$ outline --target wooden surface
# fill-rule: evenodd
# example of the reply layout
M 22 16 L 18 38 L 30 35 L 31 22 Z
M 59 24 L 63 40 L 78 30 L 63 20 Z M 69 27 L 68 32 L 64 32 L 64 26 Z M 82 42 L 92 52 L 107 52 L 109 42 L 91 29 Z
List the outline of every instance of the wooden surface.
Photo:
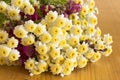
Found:
M 99 22 L 98 27 L 99 25 L 103 32 L 104 33 L 110 33 L 113 37 L 114 42 L 113 45 L 113 52 L 111 56 L 107 57 L 102 57 L 102 59 L 95 63 L 89 63 L 88 66 L 82 69 L 77 70 L 73 71 L 71 75 L 70 76 L 66 76 L 63 78 L 62 78 L 58 76 L 54 76 L 49 73 L 44 73 L 38 76 L 36 76 L 30 77 L 28 73 L 24 68 L 20 67 L 14 67 L 0 66 L 0 80 L 120 80 L 120 36 L 119 38 L 120 34 L 120 0 L 96 0 L 96 3 L 99 8 L 100 13 L 98 17 L 99 17 Z

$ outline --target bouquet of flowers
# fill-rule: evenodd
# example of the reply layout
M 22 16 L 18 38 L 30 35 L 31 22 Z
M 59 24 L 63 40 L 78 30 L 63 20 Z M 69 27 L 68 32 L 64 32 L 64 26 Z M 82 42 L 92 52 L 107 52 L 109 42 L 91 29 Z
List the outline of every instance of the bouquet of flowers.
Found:
M 96 27 L 97 23 L 98 23 L 97 19 L 96 14 L 98 14 L 98 10 L 96 6 L 95 5 L 95 1 L 93 0 L 86 0 L 88 1 L 80 0 L 28 0 L 4 0 L 0 1 L 0 65 L 20 65 L 24 67 L 30 72 L 30 76 L 37 75 L 38 75 L 46 71 L 50 71 L 52 74 L 61 76 L 70 75 L 72 71 L 76 68 L 82 68 L 86 66 L 88 62 L 94 62 L 98 61 L 101 57 L 102 55 L 107 56 L 111 55 L 112 50 L 112 45 L 111 47 L 112 40 L 112 36 L 109 34 L 105 34 L 103 37 L 101 31 L 99 27 Z

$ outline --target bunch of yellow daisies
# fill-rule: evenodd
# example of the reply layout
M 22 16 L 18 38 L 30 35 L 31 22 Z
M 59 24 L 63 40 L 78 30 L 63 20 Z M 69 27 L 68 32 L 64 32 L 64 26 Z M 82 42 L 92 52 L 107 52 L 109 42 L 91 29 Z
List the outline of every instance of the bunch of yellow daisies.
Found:
M 34 14 L 35 9 L 34 8 L 32 4 L 31 4 L 29 0 L 11 0 L 11 5 L 10 5 L 3 1 L 0 1 L 0 13 L 3 13 L 7 16 L 12 20 L 20 20 L 20 18 L 21 20 L 20 11 L 22 11 L 26 14 L 30 15 Z
M 49 11 L 45 17 L 38 23 L 36 23 L 32 20 L 25 21 L 23 24 L 17 25 L 13 30 L 14 37 L 9 37 L 9 35 L 6 31 L 2 30 L 0 30 L 0 65 L 14 63 L 14 64 L 18 62 L 19 60 L 21 55 L 19 50 L 17 50 L 18 45 L 20 44 L 24 46 L 29 46 L 33 45 L 35 50 L 35 54 L 34 57 L 30 57 L 24 62 L 25 68 L 25 69 L 29 70 L 30 74 L 30 76 L 37 75 L 41 74 L 42 72 L 49 71 L 53 74 L 55 75 L 59 75 L 63 77 L 66 75 L 70 75 L 73 70 L 78 67 L 78 68 L 82 68 L 86 66 L 88 62 L 94 62 L 98 61 L 101 57 L 101 55 L 108 56 L 112 53 L 112 47 L 111 45 L 113 41 L 112 40 L 112 36 L 109 34 L 105 34 L 102 38 L 102 33 L 99 27 L 96 27 L 97 23 L 97 18 L 95 14 L 98 13 L 98 9 L 95 6 L 95 4 L 94 0 L 89 0 L 85 3 L 81 0 L 75 0 L 73 1 L 77 4 L 81 4 L 82 6 L 81 10 L 79 12 L 73 13 L 69 15 L 65 18 L 63 14 L 60 14 L 56 11 Z M 29 0 L 13 0 L 11 1 L 13 6 L 8 6 L 5 2 L 1 1 L 0 4 L 0 12 L 5 14 L 9 16 L 12 20 L 17 18 L 18 21 L 18 19 L 20 10 L 21 10 L 27 14 L 32 15 L 35 11 L 33 7 L 29 2 Z

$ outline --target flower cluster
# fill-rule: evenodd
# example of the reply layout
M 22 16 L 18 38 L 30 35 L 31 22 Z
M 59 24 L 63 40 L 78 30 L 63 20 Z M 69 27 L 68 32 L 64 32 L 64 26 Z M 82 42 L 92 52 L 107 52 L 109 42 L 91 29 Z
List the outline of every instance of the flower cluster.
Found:
M 109 56 L 112 52 L 112 47 L 111 45 L 113 41 L 112 40 L 112 36 L 109 34 L 105 34 L 102 38 L 102 32 L 99 27 L 96 27 L 96 26 L 98 22 L 97 18 L 95 14 L 98 13 L 98 9 L 95 7 L 95 3 L 94 0 L 88 0 L 88 1 L 84 3 L 83 0 L 72 0 L 68 1 L 67 6 L 68 4 L 70 5 L 65 8 L 68 10 L 64 10 L 63 14 L 58 11 L 54 11 L 51 7 L 47 5 L 49 9 L 48 8 L 46 12 L 43 8 L 42 10 L 45 15 L 46 16 L 41 18 L 43 19 L 36 23 L 35 21 L 31 19 L 26 21 L 23 20 L 24 22 L 18 25 L 13 26 L 12 37 L 9 36 L 8 32 L 7 32 L 3 29 L 0 30 L 0 65 L 9 64 L 11 64 L 10 63 L 14 65 L 19 63 L 20 64 L 24 64 L 25 68 L 25 69 L 29 70 L 30 74 L 30 76 L 37 75 L 38 75 L 46 71 L 50 71 L 51 73 L 55 75 L 59 75 L 63 77 L 66 75 L 70 75 L 72 71 L 76 68 L 82 68 L 86 66 L 88 62 L 94 62 L 98 61 L 101 57 L 102 55 L 107 56 Z M 1 1 L 0 4 L 0 12 L 5 14 L 9 16 L 11 20 L 15 20 L 14 17 L 16 18 L 17 14 L 21 16 L 20 12 L 24 13 L 24 15 L 29 14 L 29 15 L 33 15 L 36 10 L 29 1 L 30 0 L 11 0 L 11 6 L 9 6 L 10 9 L 8 10 L 8 6 L 5 2 Z M 14 10 L 17 11 L 14 15 L 14 11 L 13 12 L 9 14 L 9 10 Z M 34 5 L 37 5 L 36 9 L 37 8 L 39 3 L 33 1 Z M 21 17 L 18 19 L 22 21 Z M 67 14 L 67 17 L 64 15 Z
M 35 10 L 31 3 L 30 4 L 29 0 L 11 0 L 11 5 L 9 5 L 3 1 L 0 1 L 0 13 L 4 13 L 6 15 L 12 20 L 20 20 L 21 19 L 20 12 L 20 11 L 26 13 L 24 14 L 33 15 L 35 11 Z
M 11 64 L 16 62 L 18 59 L 19 61 L 20 53 L 17 49 L 14 48 L 16 48 L 18 44 L 18 40 L 13 37 L 9 38 L 8 37 L 8 33 L 5 31 L 0 31 L 0 52 L 1 50 L 0 55 L 0 65 L 8 64 L 8 66 L 10 62 Z

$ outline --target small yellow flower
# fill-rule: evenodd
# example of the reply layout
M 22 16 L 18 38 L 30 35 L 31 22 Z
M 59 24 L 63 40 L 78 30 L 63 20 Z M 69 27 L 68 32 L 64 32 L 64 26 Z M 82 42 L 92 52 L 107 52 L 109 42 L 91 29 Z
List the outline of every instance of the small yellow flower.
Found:
M 59 64 L 53 64 L 50 69 L 52 70 L 50 71 L 54 74 L 59 74 L 61 72 L 62 68 Z
M 92 12 L 94 12 L 94 8 L 90 7 L 89 10 L 90 14 Z
M 49 31 L 52 36 L 56 36 L 60 34 L 61 30 L 59 27 L 52 27 L 52 29 L 51 27 Z
M 23 25 L 19 25 L 21 26 L 16 26 L 14 30 L 14 33 L 17 38 L 22 38 L 26 37 L 28 32 L 24 29 Z
M 9 7 L 7 11 L 8 16 L 12 18 L 13 16 L 13 18 L 18 16 L 20 11 L 18 8 L 14 7 Z
M 45 30 L 45 26 L 43 26 L 39 24 L 38 24 L 35 29 L 33 33 L 37 36 L 40 36 Z
M 9 55 L 8 58 L 10 61 L 15 61 L 19 59 L 20 55 L 19 56 L 19 51 L 14 49 L 12 50 L 11 51 Z
M 0 43 L 4 43 L 8 38 L 8 33 L 5 31 L 0 30 Z
M 47 52 L 47 46 L 42 44 L 38 46 L 36 46 L 36 51 L 40 54 L 46 54 Z
M 75 13 L 71 13 L 73 14 L 70 14 L 69 19 L 72 20 L 73 20 L 73 21 L 78 19 L 78 17 Z
M 86 31 L 88 34 L 94 34 L 95 32 L 95 28 L 93 27 L 88 27 Z
M 63 75 L 70 75 L 72 71 L 73 70 L 69 67 L 67 67 L 63 68 L 63 72 L 62 70 Z
M 58 49 L 54 49 L 50 52 L 50 56 L 54 59 L 60 56 L 60 50 Z
M 82 29 L 78 26 L 73 27 L 71 29 L 71 33 L 78 36 L 79 35 L 80 36 L 82 32 Z
M 13 37 L 12 37 L 8 40 L 7 45 L 11 48 L 16 48 L 18 45 L 18 40 Z
M 92 25 L 97 25 L 97 21 L 98 23 L 97 18 L 94 14 L 89 14 L 87 17 L 88 22 Z
M 28 5 L 24 10 L 25 14 L 32 15 L 34 14 L 35 10 L 33 6 L 32 5 Z
M 30 5 L 30 4 L 29 0 L 23 0 L 23 2 L 20 8 L 23 10 L 24 9 L 28 6 Z
M 87 64 L 87 59 L 83 57 L 81 57 L 77 62 L 79 68 L 82 68 L 86 66 Z
M 51 42 L 54 43 L 58 43 L 59 41 L 59 37 L 57 36 L 53 36 Z
M 108 56 L 112 53 L 112 46 L 107 46 L 106 48 L 108 49 L 106 51 L 102 53 L 103 55 Z
M 59 45 L 60 47 L 64 47 L 66 44 L 67 43 L 65 39 L 64 39 L 60 41 Z
M 38 68 L 41 72 L 44 72 L 48 70 L 48 66 L 46 62 L 41 62 L 40 64 L 39 62 L 37 66 Z
M 89 0 L 88 3 L 89 7 L 93 7 L 91 8 L 95 7 L 95 1 L 93 0 Z
M 104 35 L 103 41 L 104 40 L 106 44 L 111 44 L 113 42 L 112 38 L 113 37 L 109 35 L 111 34 L 106 34 L 108 35 Z
M 84 6 L 80 12 L 80 15 L 84 15 L 88 14 L 88 8 L 85 7 Z
M 66 24 L 63 28 L 65 30 L 70 30 L 72 26 L 72 23 L 69 22 L 67 23 Z
M 0 45 L 0 56 L 3 57 L 7 57 L 9 54 L 11 50 L 10 48 L 4 45 Z
M 30 70 L 34 68 L 35 64 L 35 60 L 30 58 L 25 62 L 25 68 Z
M 6 59 L 4 57 L 0 57 L 0 65 L 5 65 L 6 63 Z
M 54 12 L 50 11 L 46 16 L 45 19 L 49 22 L 54 22 L 58 16 L 57 12 L 55 10 Z
M 26 30 L 29 32 L 33 32 L 35 30 L 36 26 L 36 24 L 31 20 L 27 21 L 26 21 L 24 25 Z
M 77 48 L 78 50 L 78 54 L 80 54 L 80 55 L 87 52 L 88 50 L 88 45 L 84 43 L 80 45 L 79 44 Z
M 67 59 L 64 61 L 64 65 L 65 67 L 69 67 L 70 68 L 71 66 L 72 68 L 74 63 L 72 59 Z
M 52 38 L 50 34 L 48 33 L 44 33 L 40 36 L 40 40 L 44 43 L 49 43 L 50 42 Z
M 11 4 L 17 7 L 21 7 L 23 3 L 23 0 L 11 0 Z
M 60 65 L 64 63 L 64 59 L 65 60 L 63 56 L 60 56 L 56 58 L 55 62 L 56 64 L 60 64 Z
M 76 37 L 71 37 L 68 41 L 71 46 L 75 46 L 79 43 L 79 39 Z
M 76 58 L 77 54 L 77 51 L 74 49 L 70 49 L 66 51 L 66 56 L 71 59 Z
M 101 54 L 98 52 L 96 52 L 91 59 L 92 62 L 96 62 L 97 61 L 101 58 Z
M 7 9 L 7 5 L 4 1 L 0 1 L 0 13 L 4 13 Z
M 29 36 L 23 38 L 22 40 L 22 44 L 26 46 L 28 46 L 34 44 L 35 40 L 35 36 L 31 34 L 27 35 Z
M 56 25 L 56 27 L 64 27 L 66 22 L 66 21 L 64 17 L 58 17 L 55 23 Z
M 90 24 L 96 25 L 97 23 L 97 18 L 92 18 L 90 22 L 92 23 Z

